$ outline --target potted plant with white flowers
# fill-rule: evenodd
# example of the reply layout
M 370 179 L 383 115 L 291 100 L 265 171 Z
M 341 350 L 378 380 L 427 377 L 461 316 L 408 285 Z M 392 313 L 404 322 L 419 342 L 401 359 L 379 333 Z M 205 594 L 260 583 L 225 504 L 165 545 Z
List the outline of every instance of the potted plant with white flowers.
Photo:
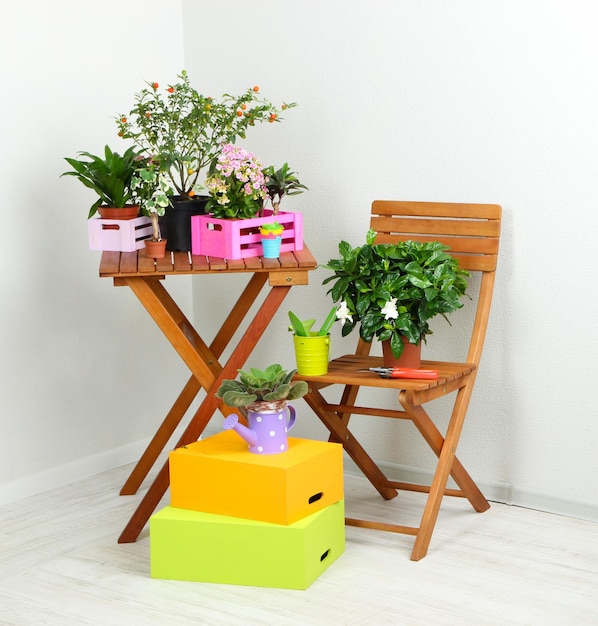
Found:
M 406 367 L 419 367 L 421 343 L 432 331 L 428 322 L 439 314 L 448 321 L 447 315 L 462 307 L 462 299 L 466 292 L 468 272 L 458 266 L 458 261 L 447 252 L 448 248 L 438 242 L 422 242 L 408 241 L 390 244 L 375 244 L 375 231 L 369 231 L 364 245 L 354 247 L 342 240 L 339 245 L 340 258 L 330 260 L 324 267 L 335 272 L 322 282 L 333 285 L 328 292 L 334 302 L 340 304 L 336 314 L 342 323 L 342 335 L 346 336 L 359 324 L 360 338 L 369 343 L 375 338 L 383 343 L 385 364 L 396 365 L 390 361 L 400 358 L 406 351 L 415 353 L 409 363 L 400 363 Z

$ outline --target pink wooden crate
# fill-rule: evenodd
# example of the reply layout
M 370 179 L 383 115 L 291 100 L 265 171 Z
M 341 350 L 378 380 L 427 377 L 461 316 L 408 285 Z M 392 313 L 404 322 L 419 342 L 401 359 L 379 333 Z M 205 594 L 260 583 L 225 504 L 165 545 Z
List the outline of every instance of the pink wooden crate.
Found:
M 145 240 L 152 237 L 152 229 L 150 217 L 139 217 L 129 220 L 121 220 L 94 218 L 88 220 L 89 246 L 91 250 L 117 251 L 130 252 L 144 248 Z
M 266 210 L 264 217 L 248 219 L 220 219 L 207 215 L 191 216 L 192 238 L 192 254 L 219 257 L 234 260 L 262 255 L 261 236 L 259 232 L 259 226 L 266 223 L 276 221 L 285 227 L 282 236 L 281 252 L 286 252 L 303 249 L 303 214 L 293 212 L 280 212 L 273 218 L 271 210 Z

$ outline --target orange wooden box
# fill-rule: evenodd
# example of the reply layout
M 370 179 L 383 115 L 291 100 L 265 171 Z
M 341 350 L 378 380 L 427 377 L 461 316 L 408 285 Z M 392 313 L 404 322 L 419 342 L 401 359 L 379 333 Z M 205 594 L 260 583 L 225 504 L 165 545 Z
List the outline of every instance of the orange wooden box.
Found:
M 249 452 L 247 443 L 232 431 L 225 431 L 172 451 L 169 455 L 171 503 L 173 507 L 279 524 L 289 525 L 344 498 L 343 483 L 342 448 L 340 444 L 289 437 L 289 450 L 279 454 L 262 455 Z

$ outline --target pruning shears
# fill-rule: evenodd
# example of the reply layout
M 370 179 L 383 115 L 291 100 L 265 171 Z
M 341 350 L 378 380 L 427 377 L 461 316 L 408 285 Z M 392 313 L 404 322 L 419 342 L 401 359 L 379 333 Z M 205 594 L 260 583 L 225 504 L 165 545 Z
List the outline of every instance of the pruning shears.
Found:
M 419 379 L 438 379 L 438 371 L 430 369 L 401 368 L 379 367 L 374 367 L 357 371 L 368 371 L 378 373 L 380 377 L 387 378 Z

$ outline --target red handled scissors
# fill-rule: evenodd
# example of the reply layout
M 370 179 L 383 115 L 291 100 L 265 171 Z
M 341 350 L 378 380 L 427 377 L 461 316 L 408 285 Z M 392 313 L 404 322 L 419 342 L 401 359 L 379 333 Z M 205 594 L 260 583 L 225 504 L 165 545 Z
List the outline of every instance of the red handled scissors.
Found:
M 369 371 L 378 373 L 380 377 L 387 378 L 419 379 L 438 379 L 438 371 L 430 369 L 400 368 L 376 367 L 366 369 L 357 371 Z

